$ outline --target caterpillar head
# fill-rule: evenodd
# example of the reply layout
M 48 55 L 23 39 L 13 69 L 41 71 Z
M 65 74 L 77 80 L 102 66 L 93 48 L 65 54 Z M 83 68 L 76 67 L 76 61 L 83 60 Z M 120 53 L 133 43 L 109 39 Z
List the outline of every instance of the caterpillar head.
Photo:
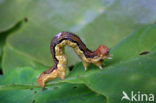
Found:
M 98 56 L 102 59 L 111 59 L 110 56 L 109 51 L 110 53 L 110 49 L 106 46 L 104 45 L 100 45 L 95 52 L 96 52 L 97 56 Z

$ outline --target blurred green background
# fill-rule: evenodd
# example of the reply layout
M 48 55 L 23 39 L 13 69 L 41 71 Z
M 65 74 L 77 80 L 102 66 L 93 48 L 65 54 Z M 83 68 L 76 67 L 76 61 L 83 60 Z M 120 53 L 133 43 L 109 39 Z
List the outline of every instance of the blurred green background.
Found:
M 96 103 L 122 103 L 136 102 L 125 100 L 121 101 L 123 90 L 130 96 L 131 91 L 145 93 L 151 93 L 156 95 L 156 19 L 156 0 L 74 0 L 0 0 L 0 66 L 1 70 L 0 81 L 0 103 Z M 36 81 L 41 72 L 49 69 L 53 64 L 50 52 L 50 41 L 55 35 L 62 31 L 67 31 L 76 33 L 82 40 L 86 44 L 89 49 L 94 50 L 101 44 L 104 44 L 111 48 L 111 54 L 114 54 L 113 59 L 104 61 L 106 65 L 103 71 L 99 70 L 96 66 L 92 65 L 89 67 L 87 72 L 84 72 L 84 68 L 80 60 L 70 47 L 66 47 L 65 51 L 67 55 L 69 64 L 68 65 L 69 68 L 74 67 L 69 70 L 67 68 L 67 76 L 65 80 L 56 79 L 48 83 L 46 88 L 43 92 Z

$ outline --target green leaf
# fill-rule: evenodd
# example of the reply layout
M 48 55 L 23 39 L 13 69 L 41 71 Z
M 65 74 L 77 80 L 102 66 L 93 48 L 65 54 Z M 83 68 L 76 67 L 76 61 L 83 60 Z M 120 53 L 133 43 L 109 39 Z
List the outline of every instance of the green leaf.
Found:
M 155 64 L 156 58 L 156 52 L 155 54 L 148 56 L 147 56 L 140 58 L 135 58 L 131 60 L 129 60 L 124 63 L 122 63 L 106 69 L 105 71 L 96 73 L 91 75 L 87 78 L 85 78 L 83 79 L 86 85 L 98 92 L 108 97 L 109 98 L 108 101 L 113 102 L 115 102 L 114 103 L 118 101 L 119 103 L 121 100 L 123 90 L 130 94 L 131 91 L 134 91 L 136 94 L 139 90 L 141 93 L 145 93 L 149 94 L 150 93 L 155 94 L 156 92 L 156 86 L 155 79 L 156 69 L 155 71 L 156 66 Z
M 50 42 L 53 37 L 58 33 L 62 31 L 70 31 L 78 34 L 90 49 L 96 49 L 99 44 L 103 44 L 107 45 L 111 47 L 117 43 L 125 37 L 136 28 L 149 24 L 154 23 L 156 19 L 155 6 L 155 0 L 151 0 L 151 2 L 139 0 L 133 0 L 129 1 L 121 0 L 112 0 L 110 1 L 106 0 L 94 1 L 90 2 L 90 0 L 80 1 L 74 1 L 70 0 L 66 1 L 50 0 L 40 0 L 37 2 L 32 1 L 26 2 L 19 2 L 18 0 L 12 4 L 7 1 L 7 5 L 11 5 L 11 8 L 18 8 L 18 11 L 14 12 L 15 9 L 9 9 L 8 17 L 15 16 L 19 13 L 19 17 L 14 18 L 14 22 L 17 18 L 20 20 L 25 17 L 27 22 L 18 32 L 8 38 L 7 42 L 10 46 L 23 54 L 27 55 L 32 60 L 46 66 L 51 66 L 52 60 L 49 48 Z M 67 54 L 70 65 L 74 64 L 81 60 L 75 55 L 71 49 L 66 49 L 66 54 Z M 5 20 L 5 16 L 0 16 L 0 20 L 5 21 L 6 24 L 9 25 L 9 21 Z M 3 11 L 5 3 L 1 3 Z M 5 72 L 5 69 L 10 69 L 5 67 L 3 68 Z M 11 64 L 10 62 L 5 64 Z M 21 7 L 22 4 L 22 9 Z
M 29 1 L 21 1 L 17 0 L 13 1 L 7 0 L 1 0 L 0 3 L 0 13 L 1 11 L 0 19 L 0 23 L 1 21 L 0 26 L 0 32 L 2 32 L 6 31 L 11 28 L 13 27 L 20 21 L 24 18 L 24 14 L 23 10 L 24 10 L 28 2 Z
M 92 90 L 97 93 L 101 94 L 107 97 L 107 101 L 111 103 L 121 102 L 121 99 L 123 95 L 122 92 L 125 91 L 129 96 L 132 90 L 136 93 L 140 92 L 145 94 L 145 93 L 149 94 L 150 93 L 154 94 L 156 93 L 156 89 L 155 85 L 156 85 L 155 79 L 156 69 L 155 71 L 156 65 L 155 63 L 156 59 L 156 53 L 154 48 L 156 47 L 155 38 L 156 29 L 156 25 L 152 25 L 145 28 L 141 28 L 132 34 L 112 49 L 111 53 L 114 54 L 114 59 L 111 61 L 106 60 L 106 66 L 104 70 L 102 71 L 100 70 L 96 67 L 92 65 L 89 67 L 87 72 L 84 72 L 84 69 L 82 63 L 77 65 L 73 70 L 67 77 L 64 81 L 59 79 L 55 80 L 50 83 L 47 84 L 52 86 L 49 88 L 52 88 L 58 85 L 58 86 L 62 86 L 62 82 L 73 83 L 82 83 L 86 85 Z M 10 94 L 10 90 L 15 89 L 15 90 L 20 89 L 25 89 L 36 88 L 40 87 L 36 84 L 36 80 L 39 75 L 40 71 L 36 70 L 36 71 L 30 68 L 22 68 L 24 69 L 19 68 L 15 72 L 11 72 L 8 76 L 1 78 L 1 82 L 0 90 L 4 91 L 5 90 L 9 90 L 8 94 Z M 127 50 L 127 49 L 131 50 L 134 52 L 129 52 L 129 57 L 128 55 L 126 60 L 126 58 L 121 58 L 125 55 L 127 55 L 126 51 L 122 53 L 123 50 Z M 35 101 L 39 101 L 40 98 L 46 98 L 46 96 L 44 97 L 38 97 L 38 95 L 37 94 L 38 99 L 37 99 L 31 98 L 27 100 Z M 149 53 L 145 55 L 139 54 L 145 50 L 149 50 Z M 7 97 L 7 92 L 1 92 L 0 93 L 2 93 L 2 97 Z M 145 40 L 149 40 L 147 39 L 151 38 L 151 40 L 146 42 L 142 42 Z M 63 86 L 63 90 L 70 90 Z M 55 93 L 58 94 L 58 99 L 61 91 L 57 91 L 60 93 Z M 20 95 L 24 92 L 20 92 L 19 95 Z M 136 41 L 132 43 L 130 41 Z M 7 101 L 9 99 L 3 99 Z M 149 45 L 149 41 L 150 43 L 152 45 Z M 134 44 L 136 48 L 133 47 Z M 100 99 L 99 101 L 104 101 Z M 118 57 L 120 57 L 121 56 L 120 60 Z M 82 89 L 81 87 L 82 91 L 85 91 Z M 28 92 L 26 89 L 26 93 Z M 75 92 L 77 93 L 79 90 Z M 52 93 L 54 92 L 50 92 L 48 93 Z M 36 96 L 32 96 L 30 97 L 34 97 Z M 38 92 L 36 89 L 33 90 L 35 90 Z M 92 98 L 96 96 L 91 97 Z M 32 77 L 35 76 L 34 78 Z M 69 87 L 71 86 L 66 86 Z M 40 99 L 43 100 L 45 99 Z
M 15 68 L 28 66 L 36 69 L 42 69 L 42 71 L 49 69 L 50 67 L 45 66 L 37 62 L 36 62 L 29 58 L 29 56 L 28 56 L 24 54 L 23 54 L 10 46 L 9 44 L 6 44 L 5 48 L 4 46 L 4 51 L 5 51 L 3 55 L 3 59 L 4 57 L 2 64 L 3 64 L 3 68 L 9 68 L 7 69 L 3 69 L 4 74 L 5 73 L 8 72 L 13 69 Z
M 90 89 L 107 97 L 108 101 L 111 103 L 121 102 L 121 99 L 123 95 L 122 92 L 125 91 L 130 95 L 130 92 L 133 91 L 136 93 L 140 92 L 150 94 L 148 93 L 155 94 L 156 92 L 156 81 L 155 83 L 156 77 L 155 79 L 156 69 L 155 71 L 156 65 L 155 63 L 156 59 L 156 52 L 154 48 L 156 47 L 156 41 L 155 43 L 156 38 L 155 33 L 156 35 L 156 25 L 152 25 L 145 28 L 141 28 L 132 34 L 112 49 L 111 53 L 114 55 L 113 60 L 109 60 L 105 61 L 106 65 L 102 71 L 100 70 L 96 67 L 92 65 L 89 67 L 87 72 L 84 72 L 84 68 L 82 64 L 82 63 L 77 64 L 73 70 L 67 77 L 65 80 L 61 81 L 58 80 L 52 81 L 48 84 L 50 85 L 56 82 L 59 83 L 59 82 L 78 83 L 83 83 L 89 87 Z M 143 54 L 139 54 L 145 51 L 148 51 L 148 53 Z M 146 42 L 142 42 L 146 40 L 147 40 Z M 149 38 L 150 40 L 149 42 L 148 40 Z
M 137 30 L 126 38 L 126 39 L 121 42 L 116 46 L 114 48 L 113 47 L 111 52 L 113 53 L 115 59 L 119 61 L 120 61 L 123 60 L 121 61 L 127 60 L 131 58 L 135 57 L 144 52 L 149 52 L 149 53 L 156 50 L 153 49 L 156 47 L 155 38 L 156 40 L 156 34 L 155 36 L 156 30 L 156 26 L 155 24 L 150 26 L 149 26 L 142 28 L 141 28 Z M 125 55 L 120 55 L 120 54 L 124 54 Z
M 39 86 L 36 86 L 37 74 L 38 76 L 40 72 L 36 70 L 36 71 L 29 67 L 25 67 L 23 68 L 18 68 L 11 71 L 3 76 L 0 77 L 0 98 L 1 102 L 6 103 L 18 103 L 16 102 L 28 103 L 32 102 L 33 103 L 35 102 L 40 103 L 54 102 L 68 103 L 94 103 L 98 101 L 98 103 L 105 103 L 106 101 L 105 97 L 101 95 L 95 93 L 91 91 L 85 86 L 81 84 L 82 85 L 74 84 L 69 84 L 65 83 L 57 84 L 53 86 L 46 88 L 43 92 Z
M 0 33 L 0 69 L 2 66 L 2 60 L 3 50 L 4 44 L 5 46 L 7 36 L 11 34 L 12 33 L 17 32 L 15 31 L 19 30 L 23 23 L 23 21 L 18 22 L 14 27 L 13 27 L 7 30 Z
M 133 0 L 129 1 L 121 0 L 91 1 L 76 1 L 44 0 L 46 1 L 39 0 L 38 2 L 30 1 L 21 1 L 17 0 L 13 1 L 5 0 L 7 1 L 0 1 L 0 9 L 1 13 L 0 18 L 0 32 L 6 30 L 25 18 L 26 22 L 19 31 L 11 35 L 7 39 L 7 44 L 4 49 L 3 64 L 4 76 L 0 76 L 0 99 L 4 102 L 35 102 L 78 102 L 82 102 L 86 103 L 95 102 L 106 102 L 106 98 L 108 103 L 121 103 L 122 93 L 124 90 L 129 96 L 131 91 L 145 93 L 149 93 L 156 94 L 156 84 L 155 79 L 156 69 L 156 42 L 155 44 L 156 36 L 156 25 L 146 27 L 146 25 L 155 23 L 156 17 L 155 0 L 148 1 L 144 0 Z M 60 80 L 59 78 L 48 83 L 48 89 L 43 92 L 41 92 L 36 82 L 37 78 L 41 72 L 51 66 L 51 56 L 49 48 L 51 37 L 62 31 L 70 31 L 78 34 L 90 49 L 96 49 L 99 44 L 105 44 L 112 48 L 110 53 L 114 55 L 113 60 L 104 61 L 106 65 L 103 71 L 92 65 L 88 67 L 88 71 L 84 72 L 83 64 L 78 63 L 65 80 Z M 71 49 L 67 48 L 66 50 L 70 65 L 79 61 Z M 114 47 L 113 46 L 120 41 L 137 28 L 140 28 L 120 43 Z M 22 68 L 25 66 L 30 66 L 30 68 Z M 6 7 L 10 7 L 7 10 Z M 19 69 L 13 69 L 19 67 Z M 64 82 L 70 83 L 68 84 L 62 82 Z

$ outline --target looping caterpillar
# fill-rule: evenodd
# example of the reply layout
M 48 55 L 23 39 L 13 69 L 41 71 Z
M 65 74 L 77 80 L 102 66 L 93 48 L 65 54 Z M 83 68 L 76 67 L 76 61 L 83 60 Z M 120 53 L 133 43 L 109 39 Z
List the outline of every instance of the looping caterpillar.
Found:
M 54 62 L 54 66 L 47 71 L 43 72 L 40 76 L 37 81 L 39 85 L 43 88 L 44 88 L 46 82 L 48 81 L 56 78 L 59 77 L 62 79 L 64 79 L 66 75 L 65 73 L 65 69 L 67 65 L 67 58 L 64 52 L 64 47 L 67 45 L 73 48 L 74 50 L 78 55 L 81 59 L 83 63 L 86 72 L 87 68 L 87 66 L 92 63 L 99 67 L 100 69 L 104 69 L 102 68 L 103 60 L 106 59 L 111 59 L 110 56 L 109 52 L 109 48 L 104 45 L 101 45 L 94 51 L 89 50 L 86 46 L 81 40 L 78 36 L 73 33 L 67 32 L 62 32 L 58 34 L 57 34 L 53 39 L 51 43 L 51 52 Z

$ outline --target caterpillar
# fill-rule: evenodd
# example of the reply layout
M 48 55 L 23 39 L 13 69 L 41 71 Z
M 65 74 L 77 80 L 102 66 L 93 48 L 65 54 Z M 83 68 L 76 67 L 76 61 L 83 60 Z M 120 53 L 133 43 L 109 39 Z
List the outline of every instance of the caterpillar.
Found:
M 46 71 L 41 74 L 40 75 L 37 81 L 40 86 L 40 87 L 44 88 L 45 87 L 45 83 L 48 81 L 56 78 L 59 77 L 62 79 L 64 79 L 66 75 L 65 70 L 65 69 L 67 65 L 67 58 L 64 51 L 64 47 L 67 45 L 73 48 L 74 50 L 78 55 L 81 59 L 84 66 L 85 72 L 87 69 L 87 68 L 91 63 L 96 65 L 97 66 L 101 69 L 104 69 L 102 68 L 103 60 L 106 59 L 111 59 L 109 52 L 110 51 L 108 47 L 104 45 L 101 45 L 94 51 L 89 50 L 86 46 L 76 34 L 69 32 L 61 32 L 58 34 L 52 39 L 50 49 L 51 47 L 51 53 L 53 58 L 54 64 L 54 66 L 47 71 Z

